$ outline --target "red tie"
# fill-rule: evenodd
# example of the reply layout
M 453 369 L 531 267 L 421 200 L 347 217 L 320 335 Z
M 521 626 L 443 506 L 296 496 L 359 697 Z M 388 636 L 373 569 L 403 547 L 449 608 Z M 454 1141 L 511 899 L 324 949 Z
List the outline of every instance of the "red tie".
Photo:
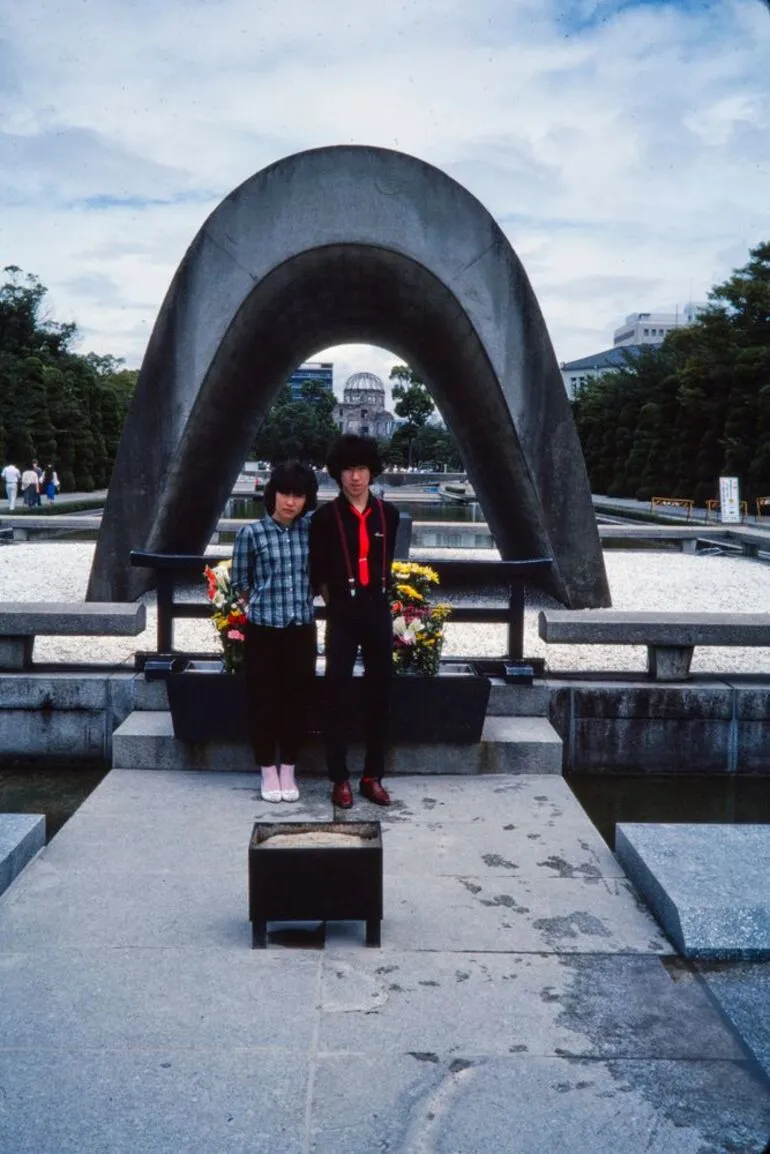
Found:
M 359 521 L 359 581 L 362 586 L 368 586 L 369 582 L 369 535 L 366 520 L 371 512 L 371 507 L 366 509 L 363 513 L 359 512 L 353 505 L 349 506 Z

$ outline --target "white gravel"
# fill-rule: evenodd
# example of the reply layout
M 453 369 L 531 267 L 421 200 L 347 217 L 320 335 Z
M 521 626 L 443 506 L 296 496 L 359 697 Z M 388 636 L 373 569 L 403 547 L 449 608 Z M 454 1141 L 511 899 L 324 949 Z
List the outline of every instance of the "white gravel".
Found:
M 614 605 L 617 609 L 743 612 L 770 612 L 770 564 L 745 558 L 693 555 L 670 552 L 610 550 L 604 554 Z M 93 542 L 43 542 L 14 544 L 0 548 L 0 599 L 7 601 L 78 601 L 84 598 L 94 547 Z M 539 593 L 528 598 L 525 626 L 525 655 L 546 657 L 550 671 L 587 670 L 644 671 L 647 657 L 644 647 L 545 645 L 537 635 L 537 613 L 540 608 L 558 603 Z M 155 649 L 156 597 L 151 593 L 142 598 L 148 609 L 148 629 L 136 638 L 38 638 L 35 643 L 35 660 L 41 662 L 133 663 L 134 651 Z M 770 672 L 770 648 L 705 648 L 695 649 L 693 672 Z M 448 624 L 445 655 L 499 656 L 505 650 L 506 627 Z M 207 620 L 181 620 L 175 623 L 175 646 L 182 650 L 213 651 L 217 646 L 215 631 Z M 496 551 L 430 550 L 431 558 L 497 558 Z

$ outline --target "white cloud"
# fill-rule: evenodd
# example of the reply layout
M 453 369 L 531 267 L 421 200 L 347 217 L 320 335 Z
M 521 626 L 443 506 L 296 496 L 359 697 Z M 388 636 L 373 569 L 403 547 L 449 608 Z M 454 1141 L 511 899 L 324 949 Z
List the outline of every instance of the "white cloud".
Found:
M 216 0 L 36 0 L 35 4 L 6 6 L 0 60 L 0 253 L 49 285 L 56 319 L 78 321 L 87 346 L 138 362 L 175 268 L 206 216 L 232 188 L 262 167 L 296 150 L 334 143 L 369 143 L 408 151 L 442 168 L 472 191 L 499 221 L 530 274 L 560 359 L 573 359 L 606 346 L 625 313 L 698 299 L 748 257 L 748 248 L 767 237 L 766 205 L 770 202 L 770 103 L 765 78 L 770 39 L 770 18 L 763 0 L 585 0 L 571 5 L 549 0 L 406 0 L 396 6 L 376 0 Z M 344 346 L 337 375 L 368 367 L 385 378 L 395 358 L 366 346 Z

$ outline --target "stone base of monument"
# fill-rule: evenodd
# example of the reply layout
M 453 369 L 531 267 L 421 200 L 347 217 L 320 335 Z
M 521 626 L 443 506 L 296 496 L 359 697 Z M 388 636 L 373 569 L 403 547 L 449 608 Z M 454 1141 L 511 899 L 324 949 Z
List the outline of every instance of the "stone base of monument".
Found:
M 46 818 L 42 814 L 0 814 L 0 895 L 4 892 L 32 859 L 45 845 Z
M 770 825 L 706 824 L 656 824 L 636 823 L 616 825 L 615 853 L 624 870 L 673 943 L 685 957 L 712 960 L 758 960 L 770 958 Z
M 376 821 L 348 822 L 257 822 L 254 826 L 249 847 L 249 917 L 252 924 L 252 948 L 265 948 L 267 944 L 267 922 L 360 920 L 366 923 L 366 946 L 380 946 L 380 925 L 382 918 L 382 843 L 380 823 Z

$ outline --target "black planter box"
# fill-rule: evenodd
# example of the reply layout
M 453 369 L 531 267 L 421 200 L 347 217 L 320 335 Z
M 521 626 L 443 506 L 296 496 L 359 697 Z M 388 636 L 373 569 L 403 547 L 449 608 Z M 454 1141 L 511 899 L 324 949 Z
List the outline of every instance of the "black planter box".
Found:
M 194 661 L 188 663 L 183 671 L 170 673 L 166 679 L 166 687 L 175 738 L 191 742 L 242 742 L 248 738 L 248 702 L 244 675 L 224 674 L 221 661 Z
M 249 917 L 252 924 L 252 948 L 265 948 L 267 921 L 328 921 L 361 920 L 366 921 L 366 946 L 380 946 L 380 924 L 383 916 L 382 877 L 382 843 L 380 822 L 258 822 L 254 825 L 249 847 Z M 269 848 L 266 843 L 276 834 L 290 835 L 325 832 L 351 838 L 351 845 L 338 847 L 298 845 Z
M 490 693 L 490 681 L 465 665 L 451 665 L 437 677 L 397 676 L 393 678 L 392 689 L 390 738 L 393 743 L 474 743 L 480 740 Z M 221 670 L 221 662 L 191 662 L 183 672 L 172 672 L 165 679 L 175 738 L 191 742 L 242 742 L 248 738 L 248 706 L 245 679 L 242 675 L 226 675 Z M 363 679 L 356 676 L 353 681 L 353 696 L 349 740 L 359 741 L 363 739 L 362 720 L 364 716 Z M 312 704 L 309 725 L 310 734 L 320 734 L 323 714 L 323 678 L 317 676 L 315 699 Z
M 487 709 L 491 686 L 488 678 L 476 675 L 468 666 L 450 666 L 435 677 L 402 675 L 394 677 L 392 687 L 391 722 L 391 740 L 395 743 L 474 743 L 480 740 Z

